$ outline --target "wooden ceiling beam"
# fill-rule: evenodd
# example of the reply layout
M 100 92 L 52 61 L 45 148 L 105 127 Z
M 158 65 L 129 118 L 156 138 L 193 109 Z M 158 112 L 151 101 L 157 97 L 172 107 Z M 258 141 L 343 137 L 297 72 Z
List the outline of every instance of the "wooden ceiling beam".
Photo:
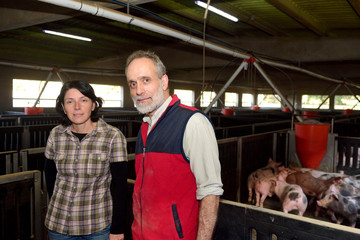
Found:
M 348 1 L 357 14 L 360 16 L 360 0 L 348 0 Z
M 301 24 L 303 25 L 312 31 L 316 34 L 320 36 L 326 36 L 327 29 L 320 23 L 320 21 L 313 16 L 308 12 L 302 8 L 295 2 L 291 0 L 268 0 L 266 1 L 273 5 L 277 8 L 282 11 L 286 14 L 293 18 Z

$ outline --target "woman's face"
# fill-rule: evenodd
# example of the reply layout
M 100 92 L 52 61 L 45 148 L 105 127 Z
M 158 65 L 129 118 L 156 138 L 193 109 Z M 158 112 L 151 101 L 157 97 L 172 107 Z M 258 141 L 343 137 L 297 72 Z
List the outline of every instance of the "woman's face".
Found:
M 95 103 L 89 98 L 84 95 L 78 90 L 74 88 L 68 90 L 65 94 L 64 99 L 64 103 L 62 104 L 64 112 L 72 123 L 74 125 L 84 125 L 90 123 L 92 123 L 91 116 L 92 111 L 95 109 Z

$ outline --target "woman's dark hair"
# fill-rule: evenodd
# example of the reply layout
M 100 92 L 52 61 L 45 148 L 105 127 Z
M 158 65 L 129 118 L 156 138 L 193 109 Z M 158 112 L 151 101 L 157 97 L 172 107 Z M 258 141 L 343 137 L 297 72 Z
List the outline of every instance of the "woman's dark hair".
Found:
M 61 122 L 62 125 L 67 126 L 71 125 L 72 123 L 64 112 L 62 105 L 63 103 L 64 105 L 64 100 L 66 92 L 71 89 L 76 89 L 81 92 L 84 96 L 88 97 L 94 104 L 95 102 L 95 108 L 92 112 L 91 115 L 91 119 L 93 122 L 97 122 L 100 116 L 98 116 L 98 112 L 100 108 L 101 108 L 103 103 L 103 99 L 99 97 L 96 96 L 94 90 L 88 82 L 81 80 L 74 80 L 76 81 L 72 81 L 64 83 L 60 92 L 59 96 L 57 97 L 56 104 L 56 110 L 61 116 L 62 117 Z

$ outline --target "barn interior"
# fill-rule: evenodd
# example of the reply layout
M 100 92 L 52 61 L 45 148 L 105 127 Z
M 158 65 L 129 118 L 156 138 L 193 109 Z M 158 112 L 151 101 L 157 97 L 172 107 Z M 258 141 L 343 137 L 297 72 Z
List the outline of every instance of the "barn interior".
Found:
M 230 92 L 258 94 L 277 94 L 281 96 L 282 106 L 290 106 L 291 112 L 285 113 L 278 109 L 253 111 L 248 107 L 235 109 L 243 114 L 232 116 L 220 115 L 221 105 L 210 110 L 218 141 L 225 194 L 219 211 L 219 226 L 216 230 L 214 239 L 248 239 L 256 232 L 258 239 L 268 239 L 269 234 L 282 239 L 354 239 L 360 236 L 359 221 L 355 229 L 344 225 L 334 224 L 324 218 L 320 220 L 283 214 L 276 204 L 274 209 L 261 209 L 247 204 L 246 177 L 253 171 L 266 165 L 269 156 L 278 162 L 287 163 L 291 157 L 289 152 L 294 122 L 298 120 L 296 111 L 301 112 L 301 95 L 306 94 L 324 95 L 345 94 L 357 96 L 360 92 L 360 0 L 339 0 L 212 0 L 209 4 L 237 17 L 238 21 L 234 22 L 198 6 L 191 0 L 86 0 L 0 0 L 0 112 L 3 118 L 0 136 L 1 150 L 0 158 L 12 163 L 8 171 L 41 170 L 43 162 L 42 156 L 48 132 L 59 122 L 52 108 L 44 108 L 44 113 L 37 116 L 25 116 L 23 107 L 13 107 L 13 79 L 29 79 L 49 81 L 66 81 L 80 79 L 99 84 L 116 84 L 124 87 L 123 107 L 107 109 L 103 116 L 122 130 L 128 139 L 128 153 L 133 153 L 136 136 L 142 116 L 137 114 L 129 93 L 124 72 L 126 57 L 137 49 L 151 50 L 158 54 L 166 66 L 170 82 L 170 94 L 175 89 L 192 89 L 197 99 L 203 90 L 213 90 L 218 93 L 223 89 Z M 332 147 L 326 154 L 327 171 L 344 171 L 349 174 L 360 174 L 360 164 L 352 164 L 353 159 L 358 159 L 358 153 L 360 129 L 358 112 L 345 116 L 330 105 L 330 109 L 321 111 L 322 115 L 315 120 L 330 124 Z M 24 192 L 10 193 L 28 196 L 33 189 L 37 189 L 35 203 L 42 203 L 35 211 L 44 212 L 43 186 L 38 186 L 40 176 L 36 172 L 3 180 L 0 176 L 1 184 L 13 182 L 10 188 L 18 186 L 14 179 L 25 179 Z M 34 228 L 25 227 L 21 234 L 35 235 L 37 239 L 45 239 L 44 234 L 35 234 L 43 229 L 41 216 L 31 213 L 26 204 L 21 205 L 25 219 L 35 219 Z M 46 34 L 44 29 L 91 38 L 91 42 L 77 40 Z M 1 210 L 12 222 L 16 206 L 3 199 L 3 203 L 10 204 L 9 210 Z M 132 154 L 129 159 L 129 167 L 133 174 L 133 158 Z M 218 98 L 224 102 L 224 94 L 219 94 Z M 3 217 L 0 225 L 7 226 Z M 194 107 L 201 108 L 200 103 L 196 102 Z

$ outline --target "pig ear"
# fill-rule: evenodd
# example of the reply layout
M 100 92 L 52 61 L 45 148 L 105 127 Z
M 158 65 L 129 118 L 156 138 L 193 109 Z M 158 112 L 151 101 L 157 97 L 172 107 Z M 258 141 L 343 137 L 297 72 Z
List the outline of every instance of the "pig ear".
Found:
M 334 193 L 330 195 L 334 198 L 334 199 L 338 201 L 339 199 L 337 194 Z
M 333 183 L 339 183 L 342 178 L 343 177 L 336 177 L 333 181 Z
M 272 185 L 276 186 L 276 180 L 272 179 L 270 181 Z

